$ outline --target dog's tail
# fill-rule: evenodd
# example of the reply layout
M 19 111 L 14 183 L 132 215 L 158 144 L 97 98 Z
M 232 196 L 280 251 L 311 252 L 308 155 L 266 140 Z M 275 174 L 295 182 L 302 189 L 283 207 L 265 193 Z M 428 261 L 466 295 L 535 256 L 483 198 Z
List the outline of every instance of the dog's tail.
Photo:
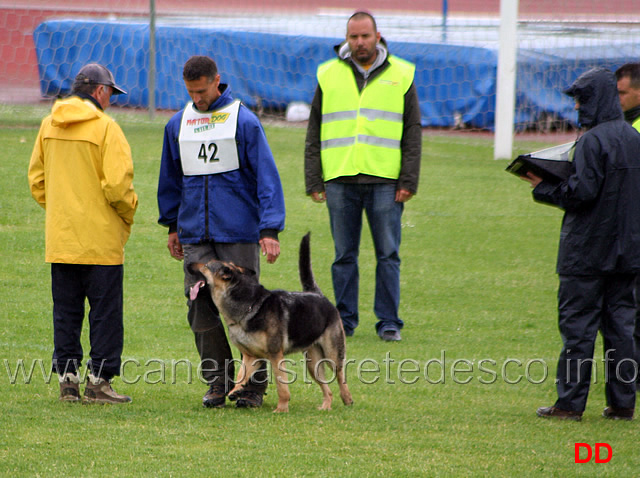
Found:
M 316 293 L 321 295 L 322 293 L 315 280 L 312 269 L 310 251 L 310 231 L 301 240 L 299 252 L 299 268 L 300 280 L 302 285 L 303 291 Z

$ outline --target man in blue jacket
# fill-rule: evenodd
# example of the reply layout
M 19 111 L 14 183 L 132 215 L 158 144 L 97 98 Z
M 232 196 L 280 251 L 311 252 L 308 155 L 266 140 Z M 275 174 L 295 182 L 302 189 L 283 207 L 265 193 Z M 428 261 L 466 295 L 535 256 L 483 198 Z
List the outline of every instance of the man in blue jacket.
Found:
M 259 119 L 247 108 L 232 97 L 229 85 L 221 83 L 216 63 L 206 56 L 193 56 L 184 64 L 183 79 L 191 101 L 184 109 L 173 116 L 166 125 L 158 189 L 159 223 L 169 228 L 168 246 L 171 256 L 184 262 L 184 286 L 188 301 L 188 320 L 195 336 L 196 346 L 200 356 L 202 375 L 210 386 L 203 399 L 204 407 L 223 407 L 234 378 L 234 363 L 231 350 L 218 312 L 209 295 L 192 290 L 199 279 L 188 270 L 188 264 L 214 259 L 231 262 L 259 274 L 261 251 L 269 263 L 275 262 L 280 253 L 278 233 L 284 229 L 285 212 L 283 192 L 277 168 Z M 264 364 L 245 388 L 232 398 L 238 407 L 257 407 L 262 405 L 262 396 L 267 386 L 266 368 Z
M 558 398 L 553 406 L 538 408 L 537 415 L 544 418 L 580 420 L 585 409 L 591 380 L 594 349 L 597 333 L 601 330 L 604 346 L 604 366 L 607 407 L 603 413 L 604 418 L 629 420 L 633 419 L 636 396 L 634 381 L 638 365 L 633 361 L 634 347 L 633 337 L 635 318 L 634 281 L 640 270 L 640 154 L 640 136 L 624 119 L 618 96 L 616 78 L 612 71 L 602 68 L 594 68 L 581 75 L 565 93 L 575 99 L 579 125 L 587 130 L 577 141 L 570 178 L 558 184 L 551 184 L 530 173 L 527 179 L 534 188 L 533 195 L 535 200 L 562 208 L 565 212 L 561 230 L 557 266 L 560 281 L 558 295 L 559 325 L 563 346 L 558 362 L 556 382 Z

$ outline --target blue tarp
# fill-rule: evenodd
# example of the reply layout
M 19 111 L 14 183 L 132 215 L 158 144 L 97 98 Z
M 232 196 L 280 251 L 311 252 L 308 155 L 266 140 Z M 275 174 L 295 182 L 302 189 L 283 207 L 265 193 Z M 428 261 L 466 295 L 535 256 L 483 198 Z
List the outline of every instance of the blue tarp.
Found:
M 182 79 L 182 67 L 190 56 L 198 54 L 211 56 L 217 61 L 223 83 L 229 83 L 235 96 L 252 108 L 259 107 L 283 109 L 293 101 L 311 102 L 316 85 L 315 71 L 320 63 L 335 56 L 333 46 L 343 40 L 336 38 L 240 31 L 199 26 L 157 25 L 156 30 L 156 108 L 178 110 L 189 100 Z M 108 67 L 128 94 L 115 97 L 115 103 L 122 106 L 147 107 L 149 103 L 148 76 L 149 26 L 145 23 L 84 20 L 52 20 L 40 24 L 33 33 L 39 67 L 41 91 L 44 96 L 64 95 L 69 92 L 74 76 L 85 63 L 98 62 Z M 452 127 L 456 116 L 460 116 L 463 123 L 474 128 L 493 129 L 495 109 L 497 50 L 489 47 L 396 41 L 388 41 L 390 52 L 416 64 L 415 83 L 418 91 L 423 127 Z M 572 101 L 560 92 L 580 74 L 595 65 L 613 68 L 634 59 L 639 45 L 615 46 L 603 45 L 596 48 L 519 49 L 515 125 L 531 125 L 547 114 L 574 123 L 576 118 Z

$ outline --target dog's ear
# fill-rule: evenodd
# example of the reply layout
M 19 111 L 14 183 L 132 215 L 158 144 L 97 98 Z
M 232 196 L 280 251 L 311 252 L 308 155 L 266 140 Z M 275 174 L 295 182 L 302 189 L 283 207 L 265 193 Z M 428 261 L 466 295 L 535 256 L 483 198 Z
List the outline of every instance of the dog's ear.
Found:
M 245 267 L 234 265 L 236 264 L 230 263 L 229 262 L 229 267 L 234 271 L 246 276 L 253 277 L 257 276 L 256 272 L 253 270 Z

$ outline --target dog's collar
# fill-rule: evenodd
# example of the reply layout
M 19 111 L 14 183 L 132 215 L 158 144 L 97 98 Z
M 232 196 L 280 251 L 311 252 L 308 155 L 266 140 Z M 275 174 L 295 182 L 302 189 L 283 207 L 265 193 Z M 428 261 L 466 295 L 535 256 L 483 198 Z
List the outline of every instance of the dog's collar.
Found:
M 257 299 L 256 301 L 247 308 L 245 314 L 240 321 L 230 321 L 225 315 L 225 320 L 229 326 L 235 326 L 240 325 L 241 322 L 245 322 L 250 319 L 254 317 L 260 309 L 269 294 L 265 294 Z
M 251 317 L 252 316 L 259 310 L 266 299 L 267 298 L 267 294 L 263 294 L 265 295 L 260 296 L 254 303 L 247 308 L 247 316 Z

